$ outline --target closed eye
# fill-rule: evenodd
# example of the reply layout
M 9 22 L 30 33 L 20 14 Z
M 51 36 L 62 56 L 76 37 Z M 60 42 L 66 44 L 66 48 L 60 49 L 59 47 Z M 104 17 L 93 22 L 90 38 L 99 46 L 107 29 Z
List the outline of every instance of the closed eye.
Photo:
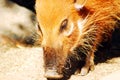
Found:
M 68 23 L 68 19 L 64 19 L 66 20 L 63 20 L 60 26 L 60 32 L 61 32 L 67 28 Z

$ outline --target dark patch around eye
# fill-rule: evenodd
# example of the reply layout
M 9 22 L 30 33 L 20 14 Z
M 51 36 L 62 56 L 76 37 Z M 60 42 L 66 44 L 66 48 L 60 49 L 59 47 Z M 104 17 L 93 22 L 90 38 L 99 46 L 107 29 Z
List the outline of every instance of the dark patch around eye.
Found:
M 91 11 L 86 7 L 84 5 L 83 9 L 82 7 L 78 13 L 81 17 L 82 15 L 82 18 L 84 18 L 88 15 L 93 13 L 93 11 Z
M 61 24 L 60 28 L 60 32 L 61 32 L 65 29 L 66 29 L 68 22 L 68 20 L 66 18 Z
M 77 1 L 75 0 L 72 2 L 75 3 Z

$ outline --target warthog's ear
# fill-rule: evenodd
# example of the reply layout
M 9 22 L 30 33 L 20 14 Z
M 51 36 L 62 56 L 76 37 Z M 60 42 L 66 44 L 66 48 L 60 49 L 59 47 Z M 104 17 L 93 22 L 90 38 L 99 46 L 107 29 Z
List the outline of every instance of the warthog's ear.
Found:
M 75 5 L 74 5 L 77 10 L 79 10 L 84 7 L 84 6 L 87 1 L 88 0 L 74 0 Z

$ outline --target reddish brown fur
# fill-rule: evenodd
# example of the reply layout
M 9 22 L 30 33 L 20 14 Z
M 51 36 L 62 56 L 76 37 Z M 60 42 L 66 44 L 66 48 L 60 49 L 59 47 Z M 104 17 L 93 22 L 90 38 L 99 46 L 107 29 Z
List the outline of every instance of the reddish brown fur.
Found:
M 66 59 L 69 53 L 77 54 L 79 52 L 75 51 L 75 50 L 80 48 L 81 52 L 87 55 L 86 58 L 86 62 L 85 66 L 81 69 L 81 71 L 83 75 L 87 73 L 90 67 L 90 69 L 92 69 L 94 65 L 94 53 L 101 42 L 106 41 L 111 37 L 111 34 L 115 27 L 116 27 L 117 23 L 120 19 L 120 1 L 116 0 L 87 0 L 83 8 L 79 10 L 79 11 L 75 9 L 74 4 L 75 4 L 74 1 L 76 0 L 45 0 L 47 1 L 41 0 L 36 0 L 36 9 L 37 17 L 42 33 L 41 31 L 42 37 L 42 43 L 41 43 L 44 48 L 45 54 L 44 52 L 45 65 L 47 69 L 47 66 L 52 67 L 54 66 L 57 70 L 58 73 L 62 73 L 61 71 L 64 66 Z M 67 29 L 64 29 L 63 32 L 61 32 L 59 31 L 62 21 L 67 18 L 69 22 L 68 21 Z M 78 20 L 84 21 L 86 17 L 86 21 L 81 30 L 79 30 L 77 22 L 78 22 Z M 65 35 L 64 32 L 68 32 L 70 29 L 71 23 L 75 24 L 74 25 L 74 28 L 71 34 L 68 36 Z

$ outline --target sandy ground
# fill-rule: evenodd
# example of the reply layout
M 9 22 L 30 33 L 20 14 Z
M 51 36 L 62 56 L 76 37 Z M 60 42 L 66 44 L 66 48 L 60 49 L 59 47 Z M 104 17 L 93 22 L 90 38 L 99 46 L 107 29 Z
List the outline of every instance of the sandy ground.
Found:
M 16 47 L 18 46 L 10 47 L 14 45 L 13 44 L 11 45 L 5 44 L 7 45 L 0 45 L 0 80 L 46 80 L 43 75 L 44 75 L 43 60 L 43 53 L 42 48 L 38 47 Z M 95 66 L 95 70 L 90 72 L 88 75 L 84 76 L 76 75 L 71 75 L 73 76 L 69 79 L 72 80 L 119 80 L 120 78 L 120 58 L 114 58 L 112 59 L 107 61 L 103 63 L 100 63 Z
M 43 60 L 43 53 L 42 48 L 34 46 L 30 47 L 23 47 L 14 42 L 14 39 L 19 41 L 19 39 L 23 39 L 24 38 L 20 36 L 22 36 L 26 37 L 31 36 L 31 32 L 34 32 L 35 30 L 34 24 L 31 19 L 31 16 L 29 15 L 34 15 L 34 14 L 26 9 L 15 4 L 11 3 L 9 4 L 13 4 L 13 6 L 8 8 L 8 7 L 9 6 L 5 7 L 8 3 L 4 3 L 7 1 L 5 0 L 0 0 L 0 3 L 4 5 L 0 5 L 0 80 L 46 80 L 43 75 L 44 75 Z M 115 57 L 108 60 L 104 62 L 100 63 L 99 63 L 95 65 L 95 69 L 94 71 L 90 71 L 88 75 L 84 76 L 76 75 L 72 75 L 70 79 L 71 80 L 120 80 L 120 57 Z M 24 14 L 26 15 L 23 15 Z M 13 39 L 10 39 L 11 38 Z
M 43 65 L 42 52 L 41 48 L 21 48 L 23 49 L 15 48 L 11 48 L 11 49 L 5 52 L 1 52 L 0 55 L 0 80 L 45 80 L 43 76 Z

